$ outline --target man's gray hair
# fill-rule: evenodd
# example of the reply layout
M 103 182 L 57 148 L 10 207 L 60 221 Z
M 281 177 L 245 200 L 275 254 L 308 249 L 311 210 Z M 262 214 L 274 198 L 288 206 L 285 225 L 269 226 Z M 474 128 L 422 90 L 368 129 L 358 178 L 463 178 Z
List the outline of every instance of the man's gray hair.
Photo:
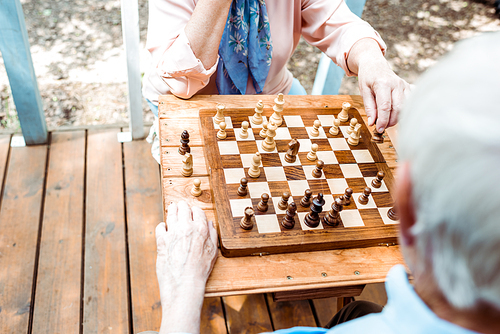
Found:
M 423 76 L 408 100 L 401 116 L 400 129 L 400 159 L 409 162 L 416 216 L 416 222 L 411 231 L 416 238 L 417 263 L 409 263 L 416 277 L 427 271 L 432 273 L 440 289 L 452 306 L 462 309 L 475 307 L 480 302 L 486 302 L 500 309 L 500 33 L 487 33 L 459 43 L 454 50 Z

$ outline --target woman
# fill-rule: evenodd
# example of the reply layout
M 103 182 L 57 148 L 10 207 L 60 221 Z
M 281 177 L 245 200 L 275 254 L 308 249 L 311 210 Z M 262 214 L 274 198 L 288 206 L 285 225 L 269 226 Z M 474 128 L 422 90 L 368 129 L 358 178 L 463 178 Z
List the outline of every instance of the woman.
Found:
M 352 13 L 342 0 L 150 0 L 147 48 L 152 56 L 151 67 L 145 72 L 143 93 L 156 116 L 159 95 L 171 93 L 181 98 L 189 98 L 196 94 L 275 94 L 280 93 L 300 95 L 306 92 L 285 66 L 293 53 L 302 35 L 309 44 L 316 46 L 324 52 L 350 76 L 358 75 L 359 83 L 370 125 L 376 124 L 379 132 L 395 124 L 408 84 L 393 73 L 384 57 L 385 43 L 371 26 Z

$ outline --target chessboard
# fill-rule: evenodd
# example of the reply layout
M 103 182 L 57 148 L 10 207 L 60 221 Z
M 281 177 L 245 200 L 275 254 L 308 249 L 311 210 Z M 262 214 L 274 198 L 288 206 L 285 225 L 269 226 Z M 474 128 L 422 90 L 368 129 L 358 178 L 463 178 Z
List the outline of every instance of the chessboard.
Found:
M 348 120 L 340 123 L 338 134 L 332 135 L 329 131 L 343 108 L 339 106 L 327 107 L 295 107 L 285 104 L 282 113 L 282 124 L 276 128 L 274 140 L 277 148 L 270 152 L 263 149 L 262 124 L 253 124 L 252 117 L 255 113 L 255 106 L 224 109 L 225 139 L 219 139 L 217 135 L 221 128 L 214 119 L 216 108 L 206 108 L 199 111 L 205 155 L 209 169 L 210 183 L 218 227 L 222 254 L 227 257 L 365 247 L 397 243 L 397 220 L 390 219 L 388 213 L 395 203 L 391 194 L 394 178 L 370 132 L 357 109 L 353 107 L 347 109 Z M 305 223 L 306 216 L 310 213 L 312 206 L 302 206 L 301 202 L 307 189 L 313 193 L 310 203 L 321 193 L 324 200 L 318 226 L 312 228 Z M 347 187 L 353 190 L 350 201 L 344 202 L 336 227 L 325 224 L 324 219 L 329 213 L 336 198 L 344 200 Z M 290 194 L 288 203 L 295 202 L 296 213 L 293 217 L 293 228 L 285 228 L 283 222 L 288 210 L 278 206 L 285 192 Z M 353 117 L 359 125 L 359 144 L 350 146 L 348 130 Z M 295 138 L 300 144 L 295 162 L 290 163 L 285 160 L 289 144 Z M 256 152 L 260 153 L 260 176 L 250 177 L 249 172 Z M 251 229 L 242 229 L 241 222 L 247 208 L 253 208 Z M 264 121 L 269 121 L 273 113 L 273 105 L 265 105 L 262 114 Z M 269 194 L 268 207 L 264 212 L 258 209 L 263 193 Z M 380 187 L 373 187 L 372 182 L 380 171 L 385 174 Z M 324 163 L 320 177 L 312 176 L 318 159 Z M 371 191 L 366 204 L 361 204 L 358 200 L 368 186 Z M 238 192 L 242 177 L 247 180 L 246 194 L 242 197 Z M 313 145 L 317 144 L 316 161 L 307 159 Z M 248 122 L 248 136 L 241 139 L 242 124 Z M 313 135 L 315 122 L 320 125 Z

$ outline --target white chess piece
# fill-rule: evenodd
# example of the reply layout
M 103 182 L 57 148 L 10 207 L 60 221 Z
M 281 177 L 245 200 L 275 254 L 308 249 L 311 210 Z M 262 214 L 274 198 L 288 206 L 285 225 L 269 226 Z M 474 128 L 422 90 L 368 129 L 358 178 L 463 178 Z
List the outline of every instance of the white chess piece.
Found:
M 217 133 L 217 138 L 221 140 L 225 139 L 227 136 L 227 134 L 225 130 L 226 128 L 226 124 L 225 122 L 221 122 L 219 125 L 220 129 Z
M 319 130 L 320 126 L 321 128 L 321 124 L 320 120 L 315 120 L 313 126 L 313 127 L 310 131 L 310 135 L 314 137 L 318 137 L 320 133 Z
M 247 121 L 243 121 L 241 125 L 241 129 L 239 133 L 239 137 L 242 139 L 247 139 L 249 135 L 248 133 L 249 123 Z
M 270 122 L 273 122 L 278 127 L 282 124 L 283 120 L 281 114 L 283 110 L 284 104 L 285 103 L 283 94 L 279 93 L 276 99 L 274 100 L 275 104 L 273 107 L 274 112 L 270 118 Z
M 361 127 L 362 126 L 361 124 L 357 124 L 355 128 L 351 133 L 348 138 L 348 144 L 352 145 L 350 146 L 355 146 L 359 144 Z
M 225 105 L 221 104 L 219 104 L 216 106 L 216 110 L 217 110 L 215 117 L 214 115 L 214 122 L 217 124 L 219 124 L 225 120 L 224 115 Z
M 259 100 L 255 108 L 255 112 L 251 120 L 252 123 L 258 125 L 262 124 L 263 120 L 262 114 L 263 112 L 263 108 L 264 106 L 262 100 Z
M 329 133 L 334 136 L 336 136 L 339 132 L 340 120 L 335 118 L 333 126 L 330 128 Z
M 250 169 L 248 171 L 248 175 L 253 178 L 257 178 L 259 177 L 261 172 L 260 172 L 261 156 L 259 152 L 257 152 L 253 157 Z
M 348 135 L 349 134 L 350 135 L 354 129 L 358 122 L 359 121 L 355 118 L 352 118 L 350 122 L 350 124 L 346 131 Z
M 191 195 L 195 197 L 199 197 L 202 193 L 201 186 L 201 180 L 199 179 L 194 179 L 193 182 L 193 187 L 191 190 Z
M 311 161 L 315 161 L 317 159 L 317 155 L 316 153 L 319 147 L 318 146 L 315 142 L 311 147 L 311 151 L 307 154 L 307 159 Z
M 259 133 L 259 136 L 265 139 L 267 136 L 267 131 L 268 123 L 265 119 L 263 122 L 263 127 Z
M 182 161 L 183 165 L 182 168 L 181 173 L 184 177 L 188 177 L 192 175 L 193 173 L 193 158 L 191 154 L 190 153 L 186 153 Z
M 345 101 L 342 105 L 342 109 L 338 116 L 338 119 L 342 122 L 347 122 L 349 117 L 348 116 L 348 111 L 351 107 L 350 103 L 346 102 Z
M 274 140 L 275 135 L 276 137 L 276 132 L 277 126 L 272 121 L 267 127 L 266 139 L 262 142 L 262 147 L 265 151 L 270 152 L 274 150 L 276 146 L 276 142 Z

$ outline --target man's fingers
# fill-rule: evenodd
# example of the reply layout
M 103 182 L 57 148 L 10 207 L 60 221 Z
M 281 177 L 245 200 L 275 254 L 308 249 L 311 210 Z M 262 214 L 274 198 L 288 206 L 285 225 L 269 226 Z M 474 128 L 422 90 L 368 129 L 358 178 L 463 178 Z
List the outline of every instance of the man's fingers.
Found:
M 376 103 L 373 94 L 371 90 L 368 86 L 361 84 L 360 85 L 360 92 L 363 98 L 364 105 L 365 107 L 365 111 L 368 117 L 368 124 L 369 126 L 373 125 L 377 117 Z
M 210 238 L 212 241 L 215 247 L 218 247 L 218 237 L 217 232 L 214 226 L 212 221 L 208 221 L 208 228 L 210 236 Z
M 193 206 L 192 209 L 192 213 L 193 221 L 195 222 L 199 222 L 205 224 L 207 224 L 207 219 L 205 214 L 203 210 L 200 208 L 196 206 Z
M 391 88 L 385 85 L 379 85 L 374 89 L 376 103 L 377 107 L 377 115 L 376 128 L 379 133 L 383 132 L 389 123 L 389 119 L 392 107 L 392 95 Z
M 178 208 L 176 203 L 173 203 L 169 205 L 167 211 L 167 219 L 166 226 L 167 224 L 169 230 L 175 228 L 178 224 Z
M 155 231 L 156 240 L 157 240 L 164 235 L 168 234 L 167 233 L 166 226 L 164 222 L 161 222 L 156 226 Z
M 180 201 L 177 206 L 178 210 L 177 211 L 177 217 L 179 224 L 185 224 L 192 221 L 193 219 L 191 209 L 188 204 L 184 201 Z

